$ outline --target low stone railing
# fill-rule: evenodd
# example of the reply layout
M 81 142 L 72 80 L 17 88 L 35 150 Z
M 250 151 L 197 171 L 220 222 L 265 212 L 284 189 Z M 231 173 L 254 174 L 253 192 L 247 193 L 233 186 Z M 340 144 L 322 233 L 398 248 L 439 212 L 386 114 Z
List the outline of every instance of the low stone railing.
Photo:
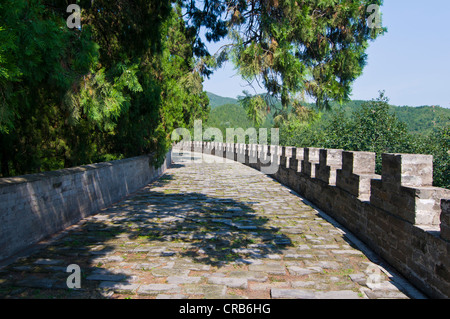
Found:
M 450 190 L 433 187 L 433 157 L 428 155 L 400 154 L 382 154 L 382 175 L 375 174 L 375 153 L 312 148 L 304 148 L 207 142 L 182 142 L 176 146 L 185 150 L 210 154 L 234 160 L 264 172 L 295 191 L 334 218 L 357 236 L 416 286 L 432 298 L 450 298 Z
M 7 178 L 0 178 L 0 262 L 5 263 L 22 251 L 66 228 L 76 223 L 80 220 L 117 201 L 132 193 L 162 175 L 171 162 L 171 152 L 167 152 L 165 162 L 158 168 L 154 168 L 152 163 L 153 155 L 146 155 L 127 159 L 70 168 L 54 171 Z

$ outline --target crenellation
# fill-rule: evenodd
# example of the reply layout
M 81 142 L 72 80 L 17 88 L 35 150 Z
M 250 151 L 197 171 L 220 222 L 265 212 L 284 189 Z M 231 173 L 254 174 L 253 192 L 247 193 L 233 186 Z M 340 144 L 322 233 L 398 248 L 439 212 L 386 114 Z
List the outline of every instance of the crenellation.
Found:
M 255 167 L 256 162 L 257 164 L 257 159 L 258 145 L 256 144 L 250 144 L 249 153 L 249 163 L 251 167 Z
M 268 146 L 266 144 L 260 145 L 258 143 L 257 148 L 258 148 L 257 157 L 257 163 L 258 169 L 260 169 L 262 164 L 263 165 L 266 164 L 268 160 L 267 161 L 268 153 L 267 155 L 268 150 Z
M 280 165 L 284 168 L 289 169 L 290 165 L 290 161 L 292 157 L 292 152 L 294 148 L 292 147 L 286 147 L 284 146 L 280 148 L 282 149 L 281 150 Z
M 280 165 L 280 160 L 282 151 L 281 146 L 275 145 L 271 145 L 269 146 L 268 147 L 267 155 L 269 162 L 270 163 L 276 165 Z
M 441 201 L 441 205 L 440 226 L 440 237 L 448 241 L 450 241 L 450 199 L 442 199 Z
M 233 160 L 237 159 L 235 158 L 236 152 L 236 144 L 234 143 L 228 143 L 227 155 L 227 159 Z
M 214 141 L 213 141 L 211 142 L 210 143 L 210 153 L 211 155 L 215 155 L 216 149 L 216 144 L 218 144 Z
M 229 153 L 229 143 L 222 143 L 223 155 L 222 153 L 223 158 L 227 158 L 227 153 Z
M 319 163 L 319 161 L 320 149 L 318 148 L 304 148 L 304 157 L 301 163 L 302 170 L 301 172 L 311 178 L 316 178 L 316 165 L 314 165 Z
M 216 151 L 217 155 L 215 155 L 223 158 L 225 152 L 224 147 L 224 143 L 222 142 L 217 142 L 217 149 Z
M 392 188 L 403 186 L 415 187 L 428 186 L 432 186 L 433 180 L 433 157 L 430 155 L 404 154 L 382 154 L 382 180 L 385 185 L 390 184 Z
M 210 142 L 203 142 L 203 154 L 211 155 L 211 146 Z
M 326 183 L 335 187 L 336 183 L 336 171 L 342 167 L 342 154 L 343 150 L 331 149 L 319 149 L 319 163 L 315 165 L 316 177 Z
M 241 163 L 245 163 L 246 153 L 246 144 L 240 143 L 238 149 L 237 158 L 236 156 L 236 161 L 240 162 Z
M 292 152 L 291 157 L 289 163 L 289 168 L 295 171 L 296 172 L 301 172 L 302 170 L 302 162 L 304 158 L 304 148 L 292 148 Z
M 449 214 L 450 190 L 432 186 L 432 157 L 425 155 L 395 154 L 382 154 L 383 162 L 382 175 L 375 174 L 375 152 L 354 152 L 313 148 L 281 147 L 280 152 L 280 167 L 274 178 L 286 185 L 328 213 L 351 230 L 409 279 L 432 296 L 443 297 L 450 297 L 450 272 L 446 269 L 450 263 L 450 219 Z M 274 153 L 273 148 L 269 149 L 262 145 L 247 145 L 245 163 L 256 169 L 263 170 L 262 160 Z M 336 172 L 336 186 L 333 185 L 332 169 Z M 257 158 L 257 164 L 251 164 L 251 157 Z M 441 224 L 439 238 L 435 234 Z
M 370 203 L 375 206 L 416 225 L 438 225 L 440 222 L 440 200 L 450 194 L 446 190 L 432 186 L 433 162 L 432 156 L 428 155 L 404 154 L 382 154 L 382 173 L 381 180 L 372 180 Z M 414 164 L 416 160 L 418 164 Z
M 371 179 L 381 180 L 381 176 L 376 174 L 375 173 L 375 160 L 376 154 L 372 152 L 356 152 L 342 151 L 342 168 L 337 170 L 336 175 L 336 186 L 364 201 L 368 201 L 370 199 L 371 189 Z

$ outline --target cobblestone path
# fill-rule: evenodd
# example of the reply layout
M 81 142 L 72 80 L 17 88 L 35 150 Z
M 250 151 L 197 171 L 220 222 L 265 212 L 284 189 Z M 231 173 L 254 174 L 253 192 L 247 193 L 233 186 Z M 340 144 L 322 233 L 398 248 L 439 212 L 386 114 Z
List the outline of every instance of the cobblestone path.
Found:
M 299 195 L 259 172 L 236 162 L 202 164 L 185 162 L 172 165 L 163 177 L 120 202 L 105 209 L 66 230 L 34 252 L 0 269 L 0 298 L 221 298 L 290 298 L 338 298 L 342 299 L 385 298 L 423 298 L 421 294 L 385 266 L 380 266 L 376 256 L 359 248 L 358 242 L 350 241 L 353 237 L 327 217 L 310 206 Z M 80 265 L 81 273 L 81 289 L 68 289 L 66 282 L 69 275 L 66 268 L 72 264 Z

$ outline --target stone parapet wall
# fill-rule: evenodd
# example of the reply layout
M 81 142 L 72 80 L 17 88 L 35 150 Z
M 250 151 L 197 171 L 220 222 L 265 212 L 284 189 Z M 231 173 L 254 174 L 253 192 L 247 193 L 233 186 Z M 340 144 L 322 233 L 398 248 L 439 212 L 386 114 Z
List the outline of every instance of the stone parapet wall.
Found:
M 188 151 L 200 151 L 236 160 L 261 171 L 269 165 L 267 158 L 279 165 L 277 171 L 270 176 L 292 189 L 334 218 L 362 240 L 403 275 L 412 283 L 432 298 L 450 298 L 450 190 L 432 186 L 433 166 L 432 156 L 408 154 L 382 154 L 382 175 L 375 174 L 375 153 L 311 148 L 282 147 L 275 149 L 265 146 L 236 144 L 235 146 L 218 143 L 187 142 L 176 145 Z M 225 152 L 214 153 L 214 148 Z
M 157 170 L 152 164 L 152 156 L 148 155 L 121 160 L 83 166 L 36 174 L 0 179 L 0 261 L 4 260 L 40 241 L 72 225 L 80 220 L 136 191 L 153 180 L 161 176 L 171 162 L 171 152 L 169 152 L 164 163 Z

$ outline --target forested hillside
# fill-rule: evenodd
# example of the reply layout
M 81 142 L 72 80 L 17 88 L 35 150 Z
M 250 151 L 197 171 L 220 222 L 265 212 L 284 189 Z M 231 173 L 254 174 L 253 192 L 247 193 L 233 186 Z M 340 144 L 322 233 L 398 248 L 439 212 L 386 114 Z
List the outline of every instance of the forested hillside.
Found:
M 382 92 L 380 97 L 371 101 L 350 101 L 342 105 L 332 102 L 329 110 L 318 111 L 314 104 L 303 104 L 300 115 L 296 117 L 290 117 L 281 122 L 276 122 L 275 108 L 263 113 L 260 124 L 254 122 L 254 113 L 250 106 L 243 103 L 243 105 L 229 104 L 218 107 L 211 111 L 207 126 L 220 128 L 225 136 L 226 128 L 270 127 L 277 126 L 280 130 L 280 144 L 287 146 L 330 148 L 357 151 L 368 151 L 377 153 L 376 164 L 376 172 L 381 174 L 381 153 L 406 153 L 429 154 L 434 156 L 434 186 L 450 188 L 450 109 L 435 107 L 403 107 L 393 106 L 388 103 L 388 99 Z
M 206 92 L 209 99 L 209 105 L 212 110 L 220 106 L 222 106 L 227 104 L 231 104 L 231 105 L 235 104 L 239 104 L 237 99 L 227 97 L 223 97 L 212 93 L 210 92 Z
M 401 122 L 405 123 L 408 131 L 412 133 L 426 134 L 431 132 L 435 128 L 448 124 L 450 116 L 450 109 L 437 106 L 422 106 L 418 107 L 389 105 L 390 110 L 394 113 Z M 211 110 L 220 107 L 220 112 L 211 111 L 210 116 L 215 119 L 207 122 L 212 126 L 216 123 L 225 123 L 231 127 L 242 127 L 238 125 L 244 121 L 236 115 L 246 114 L 243 108 L 239 103 L 239 99 L 226 98 L 207 92 L 207 94 L 210 99 L 210 104 Z M 342 110 L 346 115 L 350 115 L 368 101 L 358 100 L 352 100 L 341 105 L 335 101 L 330 103 L 331 109 L 322 113 L 322 118 L 327 120 L 335 110 Z M 269 115 L 264 125 L 266 127 L 273 125 L 273 116 Z M 313 109 L 316 105 L 309 103 L 303 105 Z M 241 106 L 239 109 L 230 105 L 237 105 Z M 226 103 L 219 104 L 223 101 Z
M 252 126 L 252 122 L 248 119 L 245 111 L 240 105 L 236 104 L 226 104 L 217 107 L 211 110 L 210 114 L 206 123 L 207 127 L 219 128 L 224 135 L 226 132 L 226 128 L 241 128 L 246 129 Z

